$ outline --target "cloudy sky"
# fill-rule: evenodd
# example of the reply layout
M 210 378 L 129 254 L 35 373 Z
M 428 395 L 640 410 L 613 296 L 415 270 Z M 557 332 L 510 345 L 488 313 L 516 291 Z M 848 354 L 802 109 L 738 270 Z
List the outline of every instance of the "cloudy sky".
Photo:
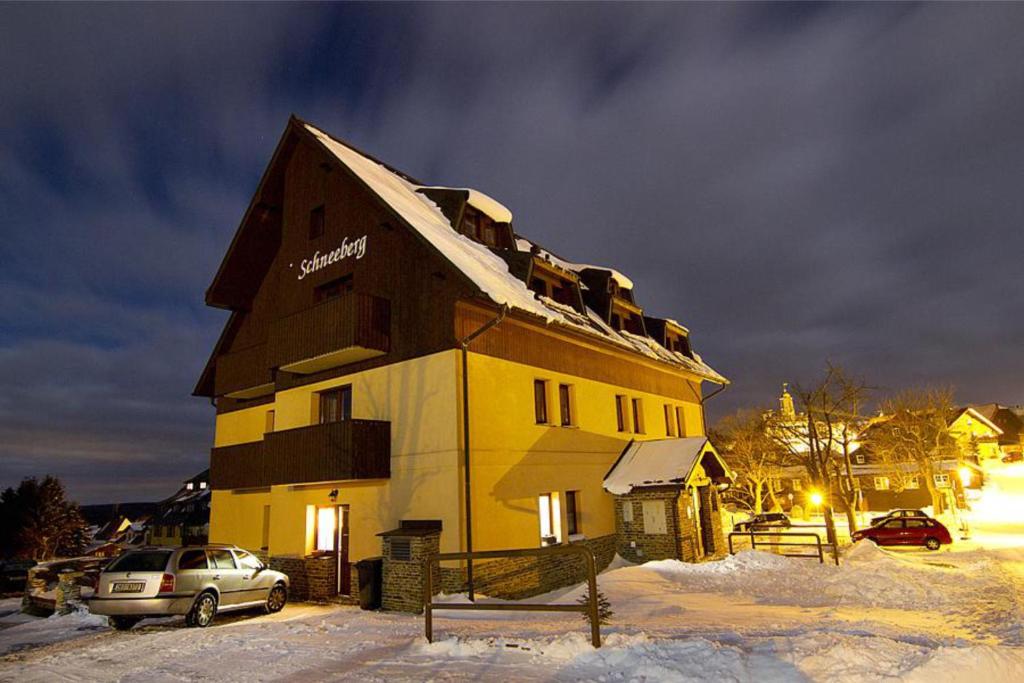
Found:
M 831 358 L 883 389 L 927 383 L 954 384 L 960 401 L 1024 403 L 1024 46 L 1023 5 L 480 5 L 31 6 L 6 4 L 0 15 L 0 486 L 37 474 L 58 473 L 82 502 L 158 498 L 206 464 L 214 409 L 189 394 L 226 315 L 203 307 L 203 295 L 289 115 L 294 112 L 428 182 L 476 186 L 510 206 L 519 232 L 574 260 L 612 264 L 630 275 L 646 310 L 687 323 L 697 349 L 735 384 L 712 402 L 716 412 L 772 401 L 782 381 L 811 377 Z

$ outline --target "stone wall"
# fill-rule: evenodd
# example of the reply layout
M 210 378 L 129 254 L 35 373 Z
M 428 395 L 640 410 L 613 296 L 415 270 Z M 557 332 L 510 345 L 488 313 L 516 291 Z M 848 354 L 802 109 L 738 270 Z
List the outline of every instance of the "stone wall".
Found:
M 678 559 L 682 557 L 680 545 L 681 538 L 679 508 L 679 491 L 677 487 L 639 489 L 623 495 L 616 495 L 615 505 L 617 552 L 628 561 L 640 563 L 659 559 Z M 666 524 L 666 534 L 651 534 L 644 528 L 643 501 L 663 501 L 665 506 Z M 625 521 L 624 516 L 625 506 L 629 506 L 632 511 L 632 521 Z
M 358 595 L 358 577 L 354 564 L 350 565 L 350 571 L 352 576 L 351 591 L 354 597 L 337 595 L 337 559 L 331 554 L 304 556 L 274 556 L 265 561 L 270 569 L 283 572 L 289 576 L 289 599 L 294 601 L 325 602 L 355 602 Z
M 424 560 L 427 555 L 439 553 L 440 530 L 436 532 L 420 536 L 382 536 L 383 551 L 382 609 L 387 610 L 417 613 L 422 612 L 425 592 L 425 578 L 423 574 Z M 397 540 L 410 542 L 410 555 L 408 560 L 397 560 L 392 558 L 392 543 Z

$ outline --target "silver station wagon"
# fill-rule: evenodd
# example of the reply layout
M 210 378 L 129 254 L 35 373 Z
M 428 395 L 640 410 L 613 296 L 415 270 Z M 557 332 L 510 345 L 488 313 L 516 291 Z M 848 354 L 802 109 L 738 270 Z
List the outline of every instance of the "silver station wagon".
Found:
M 262 606 L 267 613 L 279 612 L 286 603 L 289 580 L 286 574 L 269 569 L 254 555 L 238 547 L 226 545 L 207 545 L 177 548 L 148 548 L 130 551 L 117 558 L 100 573 L 95 594 L 88 602 L 89 612 L 110 617 L 111 624 L 120 631 L 129 629 L 144 618 L 185 614 L 187 626 L 209 627 L 218 612 Z

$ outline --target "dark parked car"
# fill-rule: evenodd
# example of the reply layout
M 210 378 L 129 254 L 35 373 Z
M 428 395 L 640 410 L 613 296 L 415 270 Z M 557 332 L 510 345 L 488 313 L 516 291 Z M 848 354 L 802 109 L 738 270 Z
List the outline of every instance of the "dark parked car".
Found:
M 19 592 L 24 590 L 27 580 L 29 570 L 36 566 L 37 562 L 33 560 L 14 559 L 10 560 L 0 561 L 0 592 Z
M 908 545 L 923 546 L 931 550 L 938 550 L 942 544 L 952 544 L 952 538 L 946 527 L 936 520 L 925 517 L 904 517 L 886 519 L 878 525 L 856 531 L 851 535 L 854 542 L 867 539 L 881 546 Z
M 871 518 L 870 526 L 875 526 L 888 519 L 894 518 L 915 517 L 930 517 L 925 513 L 918 509 L 895 509 L 883 515 Z
M 792 525 L 790 519 L 783 513 L 762 513 L 751 517 L 747 520 L 734 524 L 733 530 L 739 532 L 753 530 L 758 530 L 767 527 L 773 527 L 788 528 Z

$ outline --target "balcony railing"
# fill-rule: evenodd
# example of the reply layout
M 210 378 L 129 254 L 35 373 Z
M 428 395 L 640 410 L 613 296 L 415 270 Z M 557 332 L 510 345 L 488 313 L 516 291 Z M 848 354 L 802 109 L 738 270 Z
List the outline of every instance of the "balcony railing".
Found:
M 215 396 L 227 395 L 237 398 L 249 398 L 273 392 L 273 378 L 267 358 L 267 344 L 259 344 L 221 355 L 216 360 L 215 381 Z
M 387 353 L 390 347 L 390 305 L 387 300 L 365 294 L 349 293 L 314 306 L 276 321 L 271 328 L 268 344 L 268 365 L 290 372 L 307 374 L 367 359 Z
M 259 488 L 273 485 L 384 478 L 390 477 L 390 422 L 371 420 L 346 420 L 265 434 L 264 441 L 214 448 L 211 452 L 210 480 L 212 489 Z

